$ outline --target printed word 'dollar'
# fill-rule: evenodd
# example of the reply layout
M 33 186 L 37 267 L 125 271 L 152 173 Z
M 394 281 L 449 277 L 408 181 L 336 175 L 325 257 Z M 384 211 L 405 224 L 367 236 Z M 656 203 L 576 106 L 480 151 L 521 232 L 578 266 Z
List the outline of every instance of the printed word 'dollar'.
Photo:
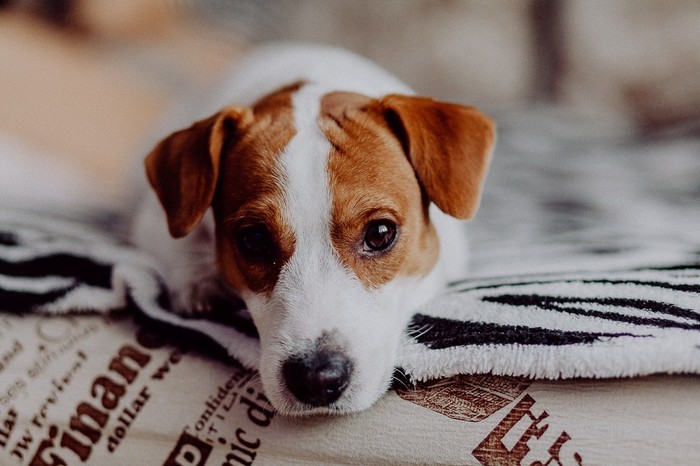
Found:
M 70 419 L 69 427 L 61 433 L 59 445 L 54 444 L 60 429 L 54 425 L 49 427 L 48 438 L 42 440 L 29 464 L 33 466 L 64 466 L 69 463 L 61 456 L 70 452 L 75 455 L 83 462 L 87 460 L 92 452 L 93 446 L 98 442 L 102 435 L 102 431 L 107 423 L 111 413 L 119 404 L 120 399 L 125 395 L 129 386 L 136 378 L 139 372 L 150 360 L 151 356 L 140 351 L 130 345 L 124 345 L 119 350 L 108 366 L 109 374 L 99 376 L 93 381 L 90 393 L 93 398 L 92 402 L 84 401 L 77 405 L 74 415 Z

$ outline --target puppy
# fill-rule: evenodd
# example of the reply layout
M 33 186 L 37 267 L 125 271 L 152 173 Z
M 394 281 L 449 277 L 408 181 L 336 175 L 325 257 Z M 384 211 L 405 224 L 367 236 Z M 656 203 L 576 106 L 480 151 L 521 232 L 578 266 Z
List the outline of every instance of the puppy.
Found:
M 266 395 L 278 411 L 288 414 L 359 411 L 368 407 L 385 392 L 391 381 L 400 340 L 413 311 L 441 290 L 449 278 L 461 275 L 466 257 L 464 231 L 457 219 L 469 219 L 475 214 L 495 137 L 493 123 L 476 109 L 415 96 L 407 86 L 371 62 L 343 50 L 311 45 L 277 45 L 260 49 L 243 61 L 215 100 L 224 108 L 163 140 L 146 158 L 146 173 L 154 194 L 145 200 L 135 223 L 134 240 L 160 260 L 178 312 L 206 311 L 211 296 L 230 290 L 244 299 L 261 338 L 260 374 Z

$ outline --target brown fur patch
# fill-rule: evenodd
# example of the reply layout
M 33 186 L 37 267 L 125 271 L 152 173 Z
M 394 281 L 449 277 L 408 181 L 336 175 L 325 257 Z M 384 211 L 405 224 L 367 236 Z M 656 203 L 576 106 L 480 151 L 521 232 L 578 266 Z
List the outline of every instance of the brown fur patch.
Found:
M 222 145 L 226 139 L 234 137 L 240 127 L 245 127 L 252 117 L 250 109 L 237 107 L 228 107 L 208 118 L 196 122 L 188 128 L 175 132 L 160 142 L 145 159 L 145 166 L 148 179 L 166 213 L 170 233 L 174 238 L 179 238 L 187 234 L 198 225 L 211 204 L 214 196 L 218 176 Z
M 484 114 L 472 107 L 436 101 L 430 98 L 389 94 L 375 105 L 399 140 L 424 189 L 432 201 L 444 212 L 457 218 L 468 219 L 474 216 L 479 206 L 481 192 L 495 140 L 495 130 L 493 122 Z
M 255 292 L 270 293 L 277 281 L 281 268 L 289 259 L 294 251 L 295 239 L 291 227 L 284 219 L 283 175 L 280 171 L 278 162 L 282 152 L 296 132 L 293 119 L 292 96 L 303 84 L 297 83 L 286 87 L 258 101 L 253 108 L 253 120 L 239 137 L 230 142 L 224 149 L 216 195 L 213 203 L 217 229 L 217 242 L 219 267 L 226 281 L 236 290 L 250 289 Z M 236 233 L 239 228 L 264 223 L 275 242 L 275 251 L 269 259 L 261 262 L 250 261 L 241 255 L 237 246 Z
M 330 190 L 333 198 L 331 234 L 333 245 L 344 264 L 351 268 L 367 288 L 376 288 L 399 276 L 419 276 L 427 274 L 437 262 L 439 245 L 436 233 L 428 217 L 428 200 L 422 194 L 420 185 L 399 141 L 389 129 L 381 115 L 371 109 L 372 100 L 357 93 L 329 93 L 322 98 L 319 124 L 332 146 L 328 164 Z M 371 255 L 361 253 L 368 221 L 387 219 L 398 224 L 398 234 L 393 246 L 382 253 Z

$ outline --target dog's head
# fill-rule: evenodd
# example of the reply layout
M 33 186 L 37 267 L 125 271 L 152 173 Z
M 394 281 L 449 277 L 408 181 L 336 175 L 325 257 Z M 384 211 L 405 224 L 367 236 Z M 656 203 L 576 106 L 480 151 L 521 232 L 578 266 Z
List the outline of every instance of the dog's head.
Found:
M 279 411 L 289 413 L 360 410 L 366 408 L 386 390 L 391 380 L 400 337 L 411 314 L 438 259 L 439 242 L 427 210 L 431 201 L 447 214 L 465 219 L 475 214 L 494 139 L 493 123 L 476 109 L 419 97 L 392 95 L 377 99 L 346 92 L 322 93 L 312 84 L 297 83 L 266 96 L 251 107 L 229 107 L 163 140 L 146 159 L 147 174 L 166 212 L 171 234 L 178 238 L 190 233 L 211 206 L 215 217 L 218 266 L 225 281 L 245 299 L 260 335 L 262 354 L 260 370 L 265 393 Z

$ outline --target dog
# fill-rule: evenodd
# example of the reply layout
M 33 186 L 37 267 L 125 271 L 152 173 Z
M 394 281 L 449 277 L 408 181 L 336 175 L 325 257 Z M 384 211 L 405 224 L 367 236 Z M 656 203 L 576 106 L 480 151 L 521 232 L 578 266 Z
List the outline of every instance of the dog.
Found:
M 261 340 L 260 374 L 263 388 L 272 405 L 283 414 L 351 412 L 366 409 L 386 391 L 392 379 L 399 344 L 412 314 L 431 297 L 443 290 L 448 279 L 463 276 L 467 241 L 462 223 L 475 214 L 495 141 L 494 122 L 475 108 L 415 96 L 409 87 L 373 63 L 347 51 L 324 46 L 293 44 L 262 47 L 243 60 L 214 99 L 222 109 L 163 139 L 146 157 L 145 168 L 152 190 L 139 209 L 134 226 L 134 241 L 159 260 L 177 312 L 206 314 L 213 296 L 233 292 L 245 301 Z

